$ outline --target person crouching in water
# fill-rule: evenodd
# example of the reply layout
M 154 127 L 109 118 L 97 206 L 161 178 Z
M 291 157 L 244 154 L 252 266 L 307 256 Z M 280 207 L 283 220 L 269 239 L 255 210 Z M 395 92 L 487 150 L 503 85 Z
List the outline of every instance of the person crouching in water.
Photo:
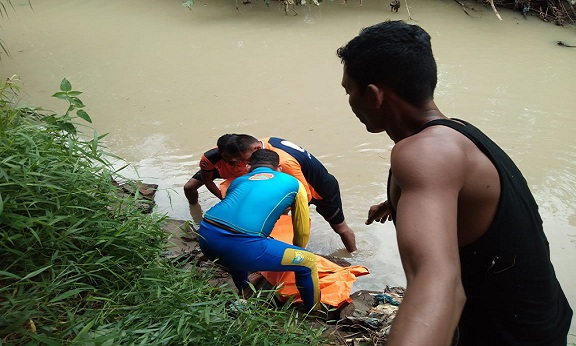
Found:
M 224 198 L 205 213 L 199 229 L 199 244 L 202 251 L 209 259 L 227 268 L 241 295 L 249 289 L 248 273 L 258 271 L 291 271 L 295 273 L 296 283 L 305 307 L 310 310 L 320 308 L 320 289 L 315 254 L 304 249 L 309 239 L 310 230 L 308 201 L 305 188 L 296 178 L 278 171 L 279 155 L 271 150 L 263 149 L 254 153 L 250 159 L 248 169 L 249 173 L 235 179 L 230 185 Z M 278 219 L 290 207 L 294 232 L 293 245 L 282 242 L 268 237 Z

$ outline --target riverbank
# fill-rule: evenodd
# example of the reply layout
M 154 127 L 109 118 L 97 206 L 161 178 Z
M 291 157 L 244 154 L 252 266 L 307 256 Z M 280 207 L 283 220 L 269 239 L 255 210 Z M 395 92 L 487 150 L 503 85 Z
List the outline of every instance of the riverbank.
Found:
M 475 2 L 485 5 L 489 4 L 499 18 L 498 9 L 503 9 L 512 10 L 521 13 L 525 18 L 529 16 L 535 16 L 544 21 L 553 23 L 560 26 L 569 25 L 574 25 L 576 22 L 576 2 L 572 0 L 567 1 L 565 0 L 476 0 Z M 454 0 L 462 5 L 465 11 L 466 5 L 459 0 Z
M 329 307 L 322 313 L 309 317 L 304 310 L 300 311 L 299 315 L 310 328 L 317 329 L 324 329 L 323 336 L 329 340 L 331 345 L 343 346 L 348 345 L 357 345 L 361 342 L 365 345 L 381 345 L 385 344 L 388 331 L 396 313 L 397 307 L 403 298 L 404 288 L 400 287 L 385 287 L 381 292 L 360 290 L 351 294 L 349 303 L 345 303 L 339 308 Z M 208 271 L 212 274 L 209 282 L 212 286 L 221 288 L 226 287 L 233 291 L 235 287 L 231 278 L 225 270 L 204 257 L 199 247 L 196 233 L 190 222 L 182 220 L 167 219 L 163 227 L 168 236 L 170 245 L 165 254 L 169 258 L 181 268 L 202 272 Z M 269 291 L 275 289 L 261 276 L 253 276 L 257 279 L 251 281 L 257 291 Z M 332 257 L 328 259 L 342 266 L 350 265 L 345 259 Z M 276 304 L 282 305 L 281 301 L 275 300 Z M 294 305 L 294 309 L 300 309 L 299 305 Z
M 11 1 L 17 9 L 3 25 L 3 40 L 12 52 L 12 59 L 2 59 L 4 78 L 18 73 L 24 84 L 22 101 L 54 110 L 62 109 L 60 101 L 50 97 L 64 75 L 79 87 L 98 134 L 106 134 L 106 149 L 125 159 L 137 172 L 132 177 L 160 184 L 156 199 L 160 211 L 176 219 L 189 219 L 189 209 L 181 187 L 197 171 L 199 158 L 224 133 L 248 133 L 258 137 L 281 136 L 301 145 L 318 157 L 340 181 L 347 222 L 356 232 L 359 251 L 349 262 L 368 266 L 372 274 L 358 278 L 354 288 L 379 291 L 385 284 L 406 285 L 392 223 L 364 225 L 368 206 L 384 200 L 391 141 L 384 135 L 368 134 L 350 110 L 340 84 L 342 67 L 334 52 L 363 27 L 387 19 L 408 19 L 404 0 L 398 13 L 390 12 L 389 1 L 349 1 L 346 7 L 339 1 L 324 1 L 321 6 L 300 7 L 299 16 L 285 16 L 281 9 L 258 0 L 237 10 L 231 0 L 196 1 L 192 11 L 159 1 L 108 1 L 100 2 L 61 0 L 34 3 L 34 12 L 22 1 Z M 544 22 L 533 14 L 524 19 L 520 13 L 498 8 L 503 20 L 499 21 L 488 4 L 475 3 L 476 11 L 466 15 L 456 1 L 408 1 L 412 22 L 431 31 L 440 76 L 435 99 L 448 115 L 468 120 L 495 139 L 520 166 L 539 204 L 556 272 L 572 306 L 576 306 L 576 283 L 572 271 L 576 250 L 576 215 L 572 201 L 576 199 L 575 120 L 570 100 L 576 73 L 575 50 L 556 45 L 558 40 L 576 45 L 573 29 Z M 315 253 L 341 255 L 341 242 L 331 229 L 313 221 L 310 247 Z M 200 203 L 206 210 L 215 202 L 210 193 L 201 193 Z M 576 319 L 570 334 L 576 336 Z
M 357 345 L 361 342 L 365 345 L 382 345 L 386 343 L 386 337 L 404 293 L 404 288 L 386 286 L 381 292 L 361 290 L 350 294 L 350 301 L 342 304 L 338 307 L 327 306 L 319 314 L 309 315 L 297 303 L 291 307 L 299 311 L 298 315 L 309 328 L 320 330 L 324 330 L 323 335 L 332 345 L 340 346 L 351 345 Z M 169 218 L 163 221 L 162 228 L 167 237 L 167 246 L 164 256 L 173 262 L 178 268 L 195 272 L 200 276 L 209 275 L 208 281 L 211 286 L 234 291 L 235 287 L 230 275 L 220 266 L 207 259 L 199 248 L 197 231 L 190 220 L 178 220 Z M 115 182 L 121 193 L 134 196 L 139 199 L 138 205 L 144 214 L 153 212 L 153 201 L 158 185 L 144 183 L 137 181 L 119 184 Z M 271 292 L 276 288 L 266 281 L 262 275 L 253 275 L 251 280 L 256 292 Z M 342 258 L 322 256 L 330 261 L 344 267 L 350 266 L 349 262 Z M 284 303 L 275 298 L 275 304 L 281 307 Z M 263 310 L 270 307 L 262 306 Z

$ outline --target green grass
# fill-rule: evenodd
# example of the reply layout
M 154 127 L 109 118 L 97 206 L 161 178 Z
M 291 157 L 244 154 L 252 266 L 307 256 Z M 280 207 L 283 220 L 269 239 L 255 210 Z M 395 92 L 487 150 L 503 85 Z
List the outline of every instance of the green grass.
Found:
M 68 103 L 68 108 L 61 115 L 38 108 L 18 107 L 18 86 L 15 78 L 0 84 L 0 345 L 60 345 L 64 344 L 99 345 L 322 345 L 321 330 L 311 330 L 291 308 L 276 308 L 272 303 L 273 292 L 266 292 L 235 309 L 230 310 L 230 303 L 238 301 L 238 295 L 226 287 L 212 287 L 208 282 L 211 273 L 180 269 L 161 255 L 167 246 L 166 235 L 161 226 L 166 216 L 154 213 L 142 214 L 137 197 L 118 194 L 112 180 L 122 180 L 120 173 L 113 170 L 100 137 L 88 125 L 91 120 L 77 92 L 65 78 L 54 96 Z

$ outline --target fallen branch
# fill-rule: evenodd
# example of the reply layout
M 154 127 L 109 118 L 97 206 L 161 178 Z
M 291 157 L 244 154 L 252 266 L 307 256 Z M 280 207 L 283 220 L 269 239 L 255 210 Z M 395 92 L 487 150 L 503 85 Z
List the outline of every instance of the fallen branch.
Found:
M 576 46 L 574 45 L 567 44 L 562 41 L 557 41 L 557 44 L 560 46 L 572 48 L 576 48 Z
M 468 16 L 472 16 L 466 11 L 465 6 L 461 1 L 457 0 L 455 0 L 460 6 L 461 4 L 461 7 L 465 14 L 467 14 Z
M 406 7 L 408 15 L 408 19 L 411 20 L 412 20 L 411 13 L 410 15 L 409 7 L 407 1 L 408 0 L 405 0 Z
M 497 10 L 494 4 L 493 0 L 489 0 L 491 6 L 495 14 L 499 20 L 503 20 L 502 19 Z

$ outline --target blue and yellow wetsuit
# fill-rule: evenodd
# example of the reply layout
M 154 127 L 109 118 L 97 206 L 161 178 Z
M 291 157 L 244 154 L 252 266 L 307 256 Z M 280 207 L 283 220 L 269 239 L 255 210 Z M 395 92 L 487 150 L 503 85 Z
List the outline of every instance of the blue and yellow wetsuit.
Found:
M 226 267 L 229 271 L 238 289 L 247 288 L 249 272 L 260 271 L 293 271 L 303 301 L 307 308 L 319 307 L 320 293 L 315 255 L 304 249 L 308 241 L 310 229 L 307 194 L 303 185 L 292 176 L 264 167 L 259 167 L 251 172 L 234 180 L 229 187 L 225 198 L 206 212 L 199 228 L 199 242 L 202 252 L 210 259 Z M 294 246 L 268 237 L 278 219 L 290 207 L 294 232 Z

